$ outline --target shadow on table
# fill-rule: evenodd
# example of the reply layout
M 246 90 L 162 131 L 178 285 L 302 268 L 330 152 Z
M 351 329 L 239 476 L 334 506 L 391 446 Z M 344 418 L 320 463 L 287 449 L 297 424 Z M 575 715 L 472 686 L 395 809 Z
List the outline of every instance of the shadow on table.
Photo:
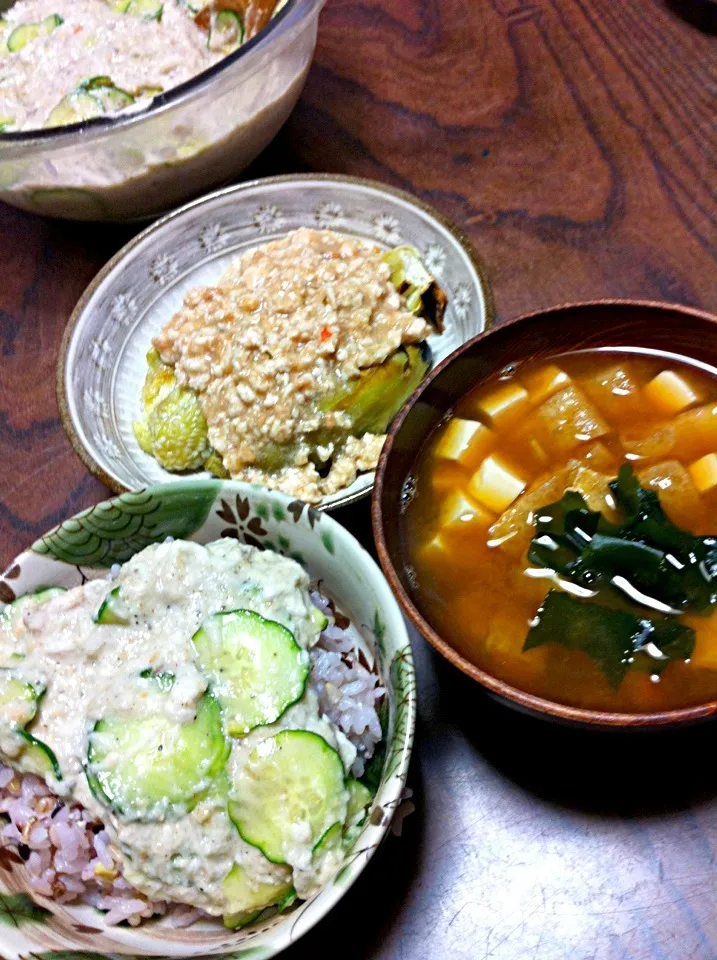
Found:
M 704 32 L 717 33 L 717 2 L 713 0 L 666 0 L 666 6 L 674 12 Z
M 526 715 L 492 698 L 469 678 L 431 651 L 430 658 L 437 685 L 434 702 L 444 721 L 455 724 L 490 764 L 524 789 L 546 800 L 586 812 L 632 817 L 659 815 L 688 808 L 717 795 L 717 765 L 713 759 L 717 723 L 713 720 L 674 730 L 663 729 L 627 731 L 602 730 L 566 725 Z
M 397 837 L 390 833 L 354 885 L 346 895 L 326 917 L 294 946 L 281 955 L 288 960 L 313 960 L 335 954 L 338 943 L 341 960 L 362 960 L 377 953 L 408 896 L 413 878 L 418 875 L 418 864 L 424 831 L 424 818 L 423 787 L 418 763 L 411 764 L 408 782 L 414 793 L 415 811 L 403 821 L 401 836 Z

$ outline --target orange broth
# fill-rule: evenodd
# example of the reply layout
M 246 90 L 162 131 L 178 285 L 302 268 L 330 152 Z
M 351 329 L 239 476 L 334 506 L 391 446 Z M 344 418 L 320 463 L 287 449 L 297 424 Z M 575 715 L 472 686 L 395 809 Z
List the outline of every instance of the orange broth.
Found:
M 559 500 L 569 488 L 581 493 L 592 510 L 600 510 L 607 519 L 619 520 L 608 484 L 623 463 L 630 462 L 642 486 L 656 489 L 667 517 L 683 529 L 702 536 L 717 535 L 717 373 L 682 358 L 630 349 L 599 349 L 557 356 L 547 361 L 523 364 L 464 396 L 422 447 L 414 467 L 415 493 L 404 515 L 404 546 L 419 609 L 439 634 L 467 659 L 507 683 L 539 697 L 582 708 L 633 713 L 652 712 L 680 708 L 717 699 L 717 616 L 680 615 L 680 620 L 695 630 L 697 640 L 690 660 L 674 659 L 659 676 L 643 669 L 629 669 L 615 690 L 589 654 L 553 642 L 522 652 L 528 630 L 553 583 L 544 578 L 546 571 L 530 577 L 527 553 L 534 532 L 534 511 Z

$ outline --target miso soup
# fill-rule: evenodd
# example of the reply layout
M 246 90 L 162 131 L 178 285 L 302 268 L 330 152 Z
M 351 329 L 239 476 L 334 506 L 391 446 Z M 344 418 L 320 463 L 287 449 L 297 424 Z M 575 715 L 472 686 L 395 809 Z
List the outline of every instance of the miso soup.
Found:
M 468 660 L 515 687 L 550 700 L 582 708 L 633 713 L 662 711 L 717 700 L 717 372 L 675 356 L 631 349 L 602 349 L 561 355 L 539 363 L 520 365 L 464 396 L 426 442 L 414 464 L 415 493 L 404 514 L 404 550 L 419 609 L 440 635 Z

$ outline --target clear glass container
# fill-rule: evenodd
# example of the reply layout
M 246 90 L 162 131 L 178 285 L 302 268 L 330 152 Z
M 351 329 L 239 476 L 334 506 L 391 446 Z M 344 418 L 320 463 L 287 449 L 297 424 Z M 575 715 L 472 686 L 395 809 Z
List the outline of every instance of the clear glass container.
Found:
M 230 179 L 248 165 L 273 138 L 299 99 L 315 48 L 319 13 L 325 0 L 290 0 L 263 31 L 238 50 L 205 72 L 155 98 L 144 110 L 45 130 L 0 134 L 0 200 L 35 213 L 80 220 L 125 220 L 156 215 Z

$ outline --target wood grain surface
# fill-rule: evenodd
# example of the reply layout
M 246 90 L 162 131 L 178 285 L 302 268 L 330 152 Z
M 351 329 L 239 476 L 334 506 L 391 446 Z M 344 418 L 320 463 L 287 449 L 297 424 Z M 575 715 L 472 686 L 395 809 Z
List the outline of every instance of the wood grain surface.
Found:
M 317 54 L 304 95 L 286 128 L 248 173 L 257 176 L 305 169 L 371 176 L 415 192 L 465 228 L 488 263 L 499 318 L 569 300 L 621 295 L 670 300 L 715 310 L 717 41 L 683 21 L 663 0 L 328 0 L 321 22 Z M 403 837 L 391 839 L 334 914 L 285 956 L 294 960 L 339 956 L 351 960 L 710 960 L 717 958 L 717 764 L 714 759 L 715 727 L 632 737 L 575 731 L 525 717 L 494 703 L 416 639 L 420 692 L 420 730 L 411 778 L 417 810 L 405 823 Z M 77 461 L 60 426 L 54 391 L 55 360 L 64 325 L 84 286 L 133 229 L 43 221 L 0 205 L 0 563 L 5 564 L 39 532 L 107 493 Z M 370 538 L 369 509 L 362 503 L 340 516 L 367 544 Z

